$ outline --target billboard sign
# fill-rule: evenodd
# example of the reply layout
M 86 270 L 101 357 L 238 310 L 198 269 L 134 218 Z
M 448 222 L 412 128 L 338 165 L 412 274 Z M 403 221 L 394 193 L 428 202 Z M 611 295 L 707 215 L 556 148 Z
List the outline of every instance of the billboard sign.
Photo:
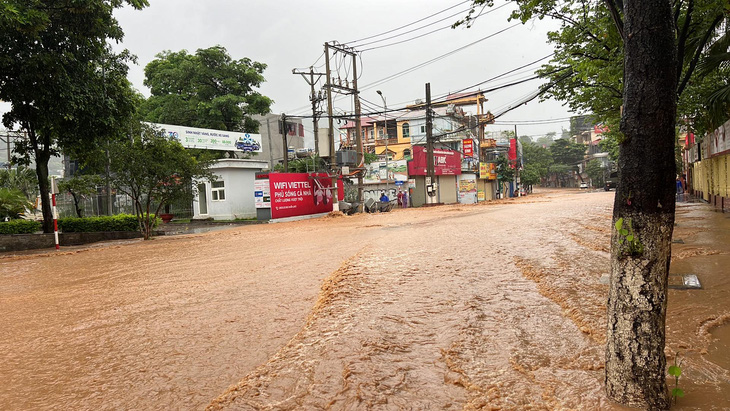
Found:
M 388 181 L 404 181 L 408 179 L 407 168 L 407 164 L 406 160 L 396 160 L 388 162 L 387 167 L 385 162 L 374 162 L 366 165 L 363 180 L 365 184 L 385 183 L 387 178 Z
M 490 163 L 480 162 L 480 170 L 479 177 L 480 179 L 495 180 L 497 179 L 496 168 L 496 163 Z
M 271 208 L 270 187 L 270 183 L 268 179 L 258 179 L 254 181 L 254 188 L 255 208 Z
M 461 175 L 461 156 L 459 152 L 447 149 L 434 149 L 433 153 L 434 167 L 434 175 Z M 408 175 L 413 176 L 418 175 L 423 176 L 427 175 L 427 155 L 425 147 L 421 146 L 414 146 L 412 151 L 413 155 L 413 159 L 408 162 Z
M 332 212 L 333 208 L 333 199 L 332 180 L 326 173 L 269 173 L 271 215 L 273 219 Z
M 709 157 L 724 154 L 730 149 L 730 140 L 728 142 L 727 127 L 730 121 L 725 124 L 719 127 L 709 134 L 706 138 L 710 138 L 709 151 Z
M 474 155 L 474 148 L 473 139 L 464 139 L 462 142 L 462 148 L 463 156 L 466 158 L 472 158 Z
M 262 142 L 261 135 L 247 133 L 198 128 L 163 124 L 146 123 L 163 131 L 164 135 L 181 143 L 183 147 L 190 148 L 231 151 L 252 152 L 262 152 Z

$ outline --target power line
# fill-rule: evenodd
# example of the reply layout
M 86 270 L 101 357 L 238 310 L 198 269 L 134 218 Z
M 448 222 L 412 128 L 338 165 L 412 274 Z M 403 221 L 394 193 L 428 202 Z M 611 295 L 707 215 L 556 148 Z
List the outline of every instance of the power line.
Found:
M 552 52 L 551 54 L 518 67 L 505 72 L 483 81 L 448 94 L 444 97 L 446 97 L 450 94 L 460 93 L 469 89 L 475 88 L 508 75 L 535 64 L 550 57 L 554 55 Z M 532 79 L 539 78 L 539 76 L 534 76 L 529 78 L 530 80 Z M 475 92 L 473 95 L 476 95 L 480 92 L 485 92 L 488 90 Z M 439 101 L 440 97 L 434 100 Z M 466 96 L 462 96 L 458 98 L 465 97 Z
M 441 94 L 434 98 L 434 102 L 438 102 L 442 99 L 451 95 L 462 92 L 466 90 L 471 89 L 492 81 L 502 78 L 507 78 L 519 71 L 537 63 L 550 57 L 554 55 L 552 52 L 551 54 L 530 62 L 521 66 L 515 68 L 499 74 L 488 79 L 461 89 L 454 91 L 450 91 L 446 93 Z M 405 102 L 401 102 L 393 105 L 396 106 L 408 104 L 411 100 Z M 479 91 L 470 94 L 475 96 L 475 95 L 479 94 Z M 467 97 L 471 95 L 463 95 L 458 98 Z
M 392 75 L 364 86 L 359 89 L 362 90 L 367 90 L 390 81 L 394 79 L 431 64 L 450 56 L 469 47 L 470 47 L 520 25 L 522 23 L 517 23 L 495 32 L 490 34 L 475 41 L 441 55 L 437 57 Z
M 567 117 L 565 118 L 554 119 L 534 120 L 526 120 L 504 121 L 496 121 L 492 124 L 499 125 L 532 125 L 549 124 L 560 123 L 571 120 L 571 117 Z
M 387 44 L 364 49 L 361 51 L 364 52 L 374 50 L 391 46 L 400 44 L 421 38 L 445 29 L 453 28 L 453 25 L 449 24 L 449 25 L 433 30 L 429 32 L 418 35 L 414 37 Z M 361 44 L 360 47 L 367 45 L 378 43 L 386 40 L 398 37 L 417 31 L 428 26 L 422 26 L 411 31 L 404 33 L 392 36 L 381 40 L 377 40 L 372 42 Z M 475 20 L 481 16 L 488 14 L 497 10 L 510 4 L 509 2 L 502 5 L 492 9 L 486 13 L 481 13 L 476 17 L 472 20 Z M 461 12 L 450 16 L 440 20 L 433 23 L 436 23 L 455 16 L 462 13 Z
M 349 44 L 356 43 L 373 38 L 377 37 L 394 32 L 409 26 L 419 23 L 437 15 L 445 12 L 449 10 L 457 7 L 463 4 L 471 2 L 471 0 L 467 0 L 447 8 L 428 16 L 407 24 L 394 29 L 389 30 L 375 35 L 370 36 L 360 39 L 346 42 L 345 44 Z

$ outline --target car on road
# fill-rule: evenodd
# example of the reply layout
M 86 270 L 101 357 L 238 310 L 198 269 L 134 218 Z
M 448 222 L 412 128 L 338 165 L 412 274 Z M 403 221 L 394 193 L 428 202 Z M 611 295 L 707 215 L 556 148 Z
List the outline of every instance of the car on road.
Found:
M 588 183 L 586 182 L 581 182 L 579 186 L 580 189 L 588 189 L 589 187 Z
M 608 179 L 606 179 L 604 187 L 604 191 L 608 191 L 613 188 L 614 190 L 617 186 L 618 180 L 618 173 L 616 172 L 611 172 Z

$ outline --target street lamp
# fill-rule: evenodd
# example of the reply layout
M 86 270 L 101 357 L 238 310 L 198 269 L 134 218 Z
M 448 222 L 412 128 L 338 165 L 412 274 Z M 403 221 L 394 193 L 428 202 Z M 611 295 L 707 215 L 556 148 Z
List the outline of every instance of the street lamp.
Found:
M 388 156 L 389 158 L 388 147 L 387 122 L 387 106 L 386 99 L 380 90 L 376 90 L 377 94 L 379 94 L 383 102 L 384 106 L 384 130 L 383 134 L 385 139 L 385 151 L 386 173 L 386 193 L 389 193 L 389 163 Z

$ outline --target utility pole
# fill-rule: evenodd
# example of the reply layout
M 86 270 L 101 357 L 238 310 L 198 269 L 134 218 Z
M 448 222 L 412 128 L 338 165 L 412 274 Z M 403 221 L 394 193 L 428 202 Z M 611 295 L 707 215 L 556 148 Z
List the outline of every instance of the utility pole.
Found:
M 514 197 L 520 197 L 520 157 L 517 151 L 517 144 L 520 140 L 517 139 L 517 124 L 515 124 L 515 190 L 517 190 L 517 195 Z
M 331 165 L 335 163 L 336 157 L 334 150 L 334 132 L 333 117 L 332 80 L 330 65 L 329 43 L 325 43 L 325 54 L 326 76 L 325 89 L 326 87 L 328 106 L 328 133 L 330 157 L 330 163 Z
M 357 87 L 357 53 L 353 48 L 337 44 L 325 43 L 326 84 L 328 103 L 329 133 L 332 168 L 334 172 L 336 157 L 334 138 L 333 115 L 333 103 L 332 94 L 333 90 L 346 95 L 351 94 L 353 95 L 355 111 L 356 138 L 358 158 L 359 162 L 358 167 L 364 165 L 364 156 L 362 144 L 361 109 Z M 352 74 L 352 87 L 350 87 L 349 78 L 344 78 L 345 85 L 342 84 L 342 79 L 338 78 L 338 84 L 335 83 L 330 67 L 330 50 L 351 56 L 353 65 Z M 358 173 L 358 201 L 362 204 L 363 196 L 363 173 L 361 168 Z M 336 187 L 336 182 L 333 176 L 333 187 Z
M 314 69 L 311 65 L 308 72 L 302 72 L 295 69 L 291 70 L 293 74 L 300 74 L 310 86 L 311 89 L 310 94 L 310 100 L 312 104 L 313 120 L 313 126 L 315 149 L 316 156 L 319 156 L 319 140 L 318 129 L 319 131 L 318 123 L 319 117 L 322 113 L 318 109 L 319 103 L 325 99 L 323 97 L 315 92 L 315 85 L 321 76 L 327 76 L 327 73 L 315 73 Z M 330 124 L 331 122 L 331 112 L 330 114 Z M 318 78 L 315 80 L 315 75 Z
M 5 139 L 3 140 L 6 144 L 7 156 L 7 161 L 6 166 L 9 171 L 11 168 L 11 159 L 12 161 L 11 152 L 11 136 L 8 131 L 7 134 L 4 135 Z
M 357 174 L 358 188 L 358 202 L 363 205 L 364 191 L 364 184 L 363 177 L 364 173 L 364 156 L 362 138 L 361 111 L 361 106 L 359 98 L 359 92 L 357 88 L 357 68 L 355 56 L 353 53 L 353 91 L 355 112 L 356 134 L 356 150 L 358 167 L 362 167 L 363 170 L 359 170 Z
M 433 135 L 432 131 L 433 125 L 431 106 L 431 100 L 430 83 L 426 83 L 425 87 L 426 93 L 426 129 L 427 151 L 427 181 L 426 185 L 427 197 L 427 203 L 431 204 L 434 202 L 433 198 L 436 194 L 433 188 L 435 181 Z M 431 189 L 429 192 L 429 185 Z
M 272 136 L 271 135 L 270 120 L 268 116 L 267 115 L 266 124 L 267 126 L 268 148 L 270 160 L 269 165 L 269 170 L 273 171 L 274 166 L 273 161 L 274 161 L 273 156 Z
M 288 129 L 286 121 L 286 114 L 282 113 L 281 118 L 281 131 L 283 142 L 283 158 L 284 172 L 288 174 L 288 148 L 287 137 Z

